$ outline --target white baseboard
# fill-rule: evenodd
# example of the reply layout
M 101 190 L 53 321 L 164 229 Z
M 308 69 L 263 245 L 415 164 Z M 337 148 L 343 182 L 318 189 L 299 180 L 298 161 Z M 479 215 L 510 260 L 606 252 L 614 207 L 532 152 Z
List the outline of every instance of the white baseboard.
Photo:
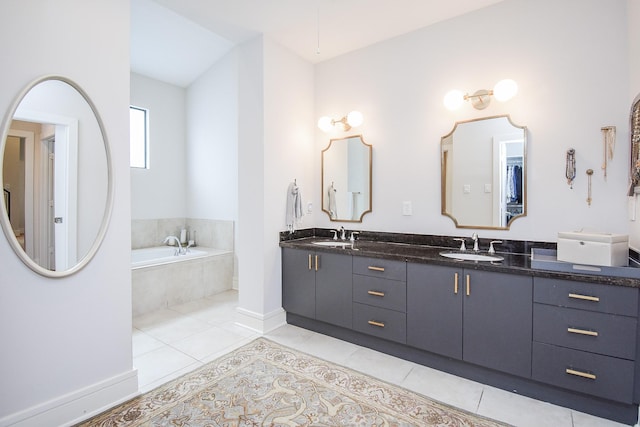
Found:
M 71 426 L 98 414 L 114 406 L 139 395 L 138 388 L 138 376 L 137 369 L 133 370 L 59 397 L 19 412 L 7 416 L 0 419 L 0 427 L 10 426 L 15 427 L 34 427 Z
M 239 315 L 236 323 L 241 326 L 255 331 L 259 333 L 264 334 L 286 324 L 286 312 L 281 308 L 278 309 L 266 314 L 262 314 L 254 312 L 238 307 L 236 310 Z

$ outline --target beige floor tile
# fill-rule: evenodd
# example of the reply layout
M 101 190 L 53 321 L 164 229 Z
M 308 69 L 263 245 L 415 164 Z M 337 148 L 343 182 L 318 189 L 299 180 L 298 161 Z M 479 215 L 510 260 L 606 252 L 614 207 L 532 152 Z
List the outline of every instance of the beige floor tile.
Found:
M 171 343 L 173 347 L 194 358 L 201 361 L 211 355 L 222 351 L 232 346 L 239 341 L 245 342 L 247 337 L 214 326 L 204 331 L 192 335 L 184 339 Z
M 169 344 L 184 339 L 197 333 L 202 332 L 213 327 L 212 325 L 204 321 L 191 317 L 185 316 L 168 323 L 164 323 L 158 326 L 149 328 L 143 331 L 159 340 Z
M 571 410 L 544 402 L 492 387 L 485 386 L 480 402 L 477 413 L 481 415 L 514 425 L 520 427 L 539 427 L 543 426 L 564 427 L 572 427 L 572 423 Z
M 157 327 L 163 324 L 170 323 L 184 316 L 183 315 L 173 310 L 164 308 L 138 316 L 133 318 L 133 326 L 136 328 L 144 331 L 152 327 Z
M 271 339 L 273 341 L 292 348 L 298 349 L 300 345 L 311 338 L 314 334 L 314 333 L 305 329 L 295 326 L 287 324 L 265 334 L 265 338 Z
M 433 369 L 419 365 L 414 365 L 406 378 L 398 385 L 421 394 L 438 401 L 474 413 L 476 413 L 485 385 L 478 383 Z
M 356 345 L 331 337 L 320 334 L 312 333 L 310 338 L 300 343 L 297 349 L 303 352 L 328 361 L 342 365 L 345 365 L 349 359 L 360 347 Z
M 155 350 L 146 353 L 138 357 L 134 358 L 134 367 L 138 369 L 138 381 L 140 387 L 145 386 L 158 380 L 163 378 L 168 381 L 167 377 L 171 374 L 189 367 L 194 369 L 202 364 L 197 360 L 177 350 L 167 346 L 164 346 Z
M 366 348 L 361 347 L 349 356 L 344 365 L 355 370 L 394 384 L 400 384 L 407 376 L 413 367 L 413 363 L 391 356 Z
M 160 348 L 166 344 L 140 330 L 134 328 L 132 335 L 132 341 L 133 357 L 136 357 L 148 352 Z

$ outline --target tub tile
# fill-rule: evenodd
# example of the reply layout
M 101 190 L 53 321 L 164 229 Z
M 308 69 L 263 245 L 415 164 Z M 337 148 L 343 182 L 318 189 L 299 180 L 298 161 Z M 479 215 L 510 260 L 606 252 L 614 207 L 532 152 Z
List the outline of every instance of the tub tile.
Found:
M 167 286 L 164 269 L 163 267 L 151 267 L 149 268 L 132 270 L 132 299 L 133 317 L 138 316 L 158 309 L 167 307 Z
M 158 222 L 157 235 L 156 233 L 157 242 L 152 246 L 158 246 L 162 242 L 164 238 L 171 235 L 175 236 L 179 238 L 181 229 L 185 227 L 185 218 L 166 218 L 164 219 L 159 219 Z
M 148 247 L 157 246 L 158 240 L 157 234 L 158 222 L 154 219 L 150 219 L 146 220 L 132 220 L 131 229 L 132 234 L 131 237 L 131 241 L 132 249 L 144 248 Z
M 204 297 L 204 289 L 202 283 L 202 268 L 198 260 L 174 263 L 167 267 L 165 279 L 170 281 L 170 285 L 167 286 L 167 303 L 169 307 L 173 306 Z
M 233 255 L 231 254 L 222 255 L 213 257 L 207 260 L 203 268 L 204 296 L 211 296 L 232 289 L 233 279 Z

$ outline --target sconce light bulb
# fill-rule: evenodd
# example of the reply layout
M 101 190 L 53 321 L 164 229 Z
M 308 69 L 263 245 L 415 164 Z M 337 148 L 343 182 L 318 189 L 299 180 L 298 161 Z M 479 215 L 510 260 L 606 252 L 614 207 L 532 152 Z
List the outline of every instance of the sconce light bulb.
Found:
M 355 110 L 350 112 L 347 116 L 347 122 L 351 127 L 355 127 L 360 126 L 363 122 L 363 116 L 361 112 Z
M 330 117 L 324 116 L 319 119 L 317 124 L 320 129 L 325 132 L 329 132 L 333 129 L 333 125 L 332 120 Z
M 461 107 L 464 101 L 464 93 L 458 90 L 450 90 L 445 96 L 443 100 L 445 107 L 450 110 L 455 110 Z
M 517 94 L 518 90 L 517 83 L 513 80 L 509 79 L 505 79 L 498 82 L 495 86 L 493 90 L 493 94 L 496 99 L 501 102 L 504 102 L 512 98 Z

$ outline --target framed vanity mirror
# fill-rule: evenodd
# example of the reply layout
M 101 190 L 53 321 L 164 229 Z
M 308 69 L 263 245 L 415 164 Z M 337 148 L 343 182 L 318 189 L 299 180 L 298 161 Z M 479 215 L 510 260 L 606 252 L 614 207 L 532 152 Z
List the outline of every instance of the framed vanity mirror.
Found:
M 365 143 L 361 135 L 355 135 L 344 138 L 331 139 L 328 146 L 322 151 L 321 170 L 321 190 L 322 210 L 328 214 L 331 221 L 354 222 L 362 222 L 363 216 L 372 210 L 372 146 Z
M 106 231 L 111 210 L 113 187 L 109 146 L 103 124 L 94 105 L 86 93 L 74 81 L 58 76 L 45 76 L 34 81 L 21 91 L 5 116 L 0 144 L 0 175 L 4 196 L 0 220 L 5 236 L 19 258 L 36 273 L 48 277 L 64 277 L 77 272 L 88 263 L 97 251 Z
M 503 115 L 460 122 L 456 123 L 452 131 L 441 138 L 441 198 L 442 214 L 450 217 L 458 228 L 508 229 L 514 220 L 526 215 L 526 127 L 514 124 L 508 115 Z

